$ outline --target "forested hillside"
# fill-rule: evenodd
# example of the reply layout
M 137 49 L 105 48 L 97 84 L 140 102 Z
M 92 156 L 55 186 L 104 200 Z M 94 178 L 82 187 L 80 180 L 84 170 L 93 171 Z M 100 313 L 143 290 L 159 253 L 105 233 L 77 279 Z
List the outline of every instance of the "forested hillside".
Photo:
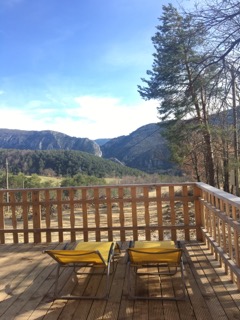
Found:
M 121 163 L 128 167 L 134 168 L 149 173 L 176 173 L 176 164 L 170 160 L 170 155 L 168 147 L 165 140 L 162 135 L 162 124 L 151 123 L 136 129 L 130 135 L 122 136 L 112 139 L 98 139 L 94 141 L 87 139 L 83 139 L 69 136 L 58 132 L 50 131 L 28 131 L 20 130 L 0 129 L 0 149 L 39 150 L 64 150 L 68 151 L 73 150 L 85 152 L 92 154 L 96 156 L 108 159 L 114 159 L 115 162 Z M 42 171 L 41 164 L 35 166 L 40 171 Z M 55 173 L 60 170 L 54 169 Z
M 143 174 L 141 171 L 118 164 L 110 160 L 103 159 L 85 152 L 69 150 L 47 150 L 43 151 L 35 150 L 37 151 L 29 150 L 10 150 L 0 149 L 0 170 L 5 170 L 7 160 L 9 172 L 15 174 L 22 173 L 28 175 L 35 174 L 53 176 L 73 176 L 79 173 L 102 178 L 102 177 L 131 175 L 136 176 Z

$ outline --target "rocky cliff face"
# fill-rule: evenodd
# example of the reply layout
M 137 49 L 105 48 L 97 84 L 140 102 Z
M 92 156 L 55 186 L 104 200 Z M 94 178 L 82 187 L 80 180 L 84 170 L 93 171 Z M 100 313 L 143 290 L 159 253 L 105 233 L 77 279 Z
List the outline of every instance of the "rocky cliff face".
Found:
M 175 164 L 170 161 L 170 157 L 169 150 L 164 139 L 161 134 L 162 129 L 160 125 L 156 124 L 148 124 L 131 133 L 130 135 L 118 137 L 113 139 L 99 139 L 101 142 L 101 146 L 95 141 L 85 138 L 81 138 L 71 137 L 65 134 L 53 131 L 30 131 L 3 129 L 0 129 L 0 148 L 5 149 L 38 150 L 75 150 L 82 151 L 120 163 L 132 168 L 135 168 L 150 173 L 171 173 L 176 169 Z
M 97 156 L 101 156 L 102 154 L 100 147 L 96 142 L 86 138 L 81 138 L 71 137 L 62 133 L 57 132 L 53 131 L 28 131 L 18 130 L 4 129 L 0 129 L 0 148 L 9 149 L 18 149 L 25 150 L 23 149 L 32 150 L 77 150 L 87 152 L 93 154 Z

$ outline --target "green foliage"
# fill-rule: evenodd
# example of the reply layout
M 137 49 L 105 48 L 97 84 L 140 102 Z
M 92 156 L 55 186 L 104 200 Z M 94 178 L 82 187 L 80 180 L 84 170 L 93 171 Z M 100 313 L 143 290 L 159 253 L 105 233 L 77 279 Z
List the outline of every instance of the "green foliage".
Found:
M 170 4 L 167 6 L 163 6 L 163 14 L 160 19 L 161 25 L 157 25 L 157 31 L 152 40 L 156 51 L 153 55 L 154 59 L 151 71 L 147 71 L 148 76 L 150 76 L 150 80 L 142 79 L 146 86 L 144 87 L 139 86 L 139 93 L 145 99 L 157 99 L 161 102 L 158 109 L 163 119 L 173 118 L 177 119 L 181 119 L 193 111 L 194 106 L 201 80 L 196 79 L 193 81 L 198 71 L 196 67 L 196 63 L 199 59 L 198 49 L 202 45 L 205 32 L 201 24 L 195 24 L 190 14 L 180 15 L 176 8 Z
M 24 174 L 20 173 L 16 175 L 10 173 L 8 177 L 8 181 L 9 189 L 30 188 L 46 188 L 57 187 L 59 186 L 58 182 L 54 181 L 50 179 L 42 181 L 42 178 L 36 174 L 29 176 L 25 176 Z M 74 175 L 76 176 L 63 178 L 59 187 L 79 186 L 84 185 L 86 186 L 91 185 L 105 185 L 106 183 L 105 179 L 92 176 L 89 176 L 81 174 Z M 7 186 L 6 181 L 6 173 L 2 171 L 0 174 L 0 184 L 1 188 L 6 189 Z
M 36 174 L 34 174 L 30 176 L 26 176 L 22 173 L 15 175 L 11 173 L 9 173 L 8 178 L 8 185 L 10 189 L 29 188 L 35 188 L 50 187 L 57 186 L 55 185 L 57 184 L 50 180 L 42 182 L 42 179 Z M 7 187 L 7 177 L 5 172 L 1 170 L 0 175 L 0 184 L 1 188 L 6 189 Z
M 78 174 L 72 177 L 68 177 L 62 180 L 61 185 L 61 187 L 75 186 L 79 186 L 83 185 L 87 186 L 92 185 L 105 185 L 106 183 L 105 179 L 101 178 L 97 178 L 97 177 L 80 174 Z
M 115 176 L 121 177 L 125 175 L 141 176 L 143 172 L 116 163 L 110 160 L 103 159 L 88 153 L 84 152 L 68 150 L 51 150 L 43 151 L 35 150 L 37 151 L 29 150 L 10 150 L 0 149 L 0 170 L 5 170 L 6 158 L 8 161 L 9 172 L 17 175 L 21 173 L 32 176 L 33 174 L 42 175 L 48 174 L 54 176 L 72 177 L 78 174 L 100 178 Z
M 179 163 L 183 162 L 184 157 L 190 156 L 193 167 L 198 168 L 198 161 L 201 157 L 201 162 L 205 164 L 205 182 L 215 186 L 215 166 L 214 162 L 211 129 L 209 121 L 209 117 L 215 105 L 217 89 L 214 78 L 218 69 L 217 65 L 205 67 L 203 72 L 203 61 L 206 53 L 205 48 L 207 36 L 207 30 L 202 23 L 197 21 L 193 15 L 186 13 L 180 14 L 170 3 L 168 6 L 163 6 L 163 13 L 160 19 L 161 24 L 157 27 L 157 31 L 155 35 L 152 39 L 156 52 L 153 54 L 154 60 L 151 71 L 146 72 L 150 77 L 150 80 L 142 79 L 146 86 L 144 87 L 139 86 L 139 93 L 145 99 L 156 99 L 160 102 L 158 110 L 162 120 L 173 120 L 177 123 L 172 122 L 174 129 L 168 127 L 169 131 L 166 136 L 173 154 L 173 158 L 177 159 Z M 188 144 L 189 137 L 187 132 L 198 131 L 197 142 L 201 142 L 201 148 L 195 149 L 195 144 Z M 186 120 L 190 118 L 193 120 L 190 127 L 181 125 L 180 121 Z M 188 149 L 191 145 L 192 150 Z

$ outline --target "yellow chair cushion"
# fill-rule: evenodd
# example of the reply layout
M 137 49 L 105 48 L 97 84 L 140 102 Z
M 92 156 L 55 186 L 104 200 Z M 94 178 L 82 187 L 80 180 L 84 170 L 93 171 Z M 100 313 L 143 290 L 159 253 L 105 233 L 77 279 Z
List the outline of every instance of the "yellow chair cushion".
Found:
M 135 241 L 134 244 L 134 248 L 175 248 L 175 242 L 171 240 L 165 240 L 163 241 Z
M 75 248 L 75 250 L 97 251 L 99 251 L 101 255 L 105 261 L 108 261 L 109 253 L 110 250 L 113 242 L 79 242 Z
M 102 264 L 107 265 L 108 263 L 109 255 L 112 244 L 112 242 L 79 242 L 74 250 L 47 250 L 46 252 L 54 259 L 61 264 L 78 263 L 86 264 L 90 263 L 97 264 Z
M 129 256 L 130 260 L 133 264 L 160 263 L 178 264 L 180 261 L 182 252 L 181 249 L 177 249 L 175 246 L 175 242 L 171 240 L 164 241 L 134 241 L 134 247 L 128 249 Z

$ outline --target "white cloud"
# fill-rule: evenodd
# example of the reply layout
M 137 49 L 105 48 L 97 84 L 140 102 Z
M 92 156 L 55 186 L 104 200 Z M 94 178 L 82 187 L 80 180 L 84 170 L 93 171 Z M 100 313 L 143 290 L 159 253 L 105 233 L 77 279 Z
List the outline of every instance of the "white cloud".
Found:
M 126 135 L 137 129 L 137 128 L 146 124 L 158 121 L 157 116 L 156 101 L 148 101 L 148 102 L 141 100 L 135 105 L 131 105 L 123 104 L 120 99 L 108 97 L 100 97 L 85 96 L 74 99 L 79 104 L 79 108 L 74 110 L 76 116 L 83 118 L 85 120 L 80 123 L 80 128 L 86 127 L 84 131 L 89 131 L 88 136 L 93 138 L 116 137 L 122 135 Z
M 157 113 L 157 101 L 147 101 L 140 100 L 133 105 L 129 105 L 125 104 L 119 99 L 111 97 L 81 96 L 73 99 L 73 106 L 69 103 L 70 107 L 60 108 L 58 103 L 58 107 L 53 108 L 53 106 L 46 108 L 47 102 L 35 100 L 27 102 L 29 109 L 10 108 L 5 106 L 0 106 L 1 110 L 0 127 L 3 128 L 27 130 L 51 130 L 61 132 L 76 137 L 93 139 L 102 138 L 113 138 L 123 135 L 127 135 L 144 125 L 158 122 Z M 40 107 L 44 104 L 44 108 Z

